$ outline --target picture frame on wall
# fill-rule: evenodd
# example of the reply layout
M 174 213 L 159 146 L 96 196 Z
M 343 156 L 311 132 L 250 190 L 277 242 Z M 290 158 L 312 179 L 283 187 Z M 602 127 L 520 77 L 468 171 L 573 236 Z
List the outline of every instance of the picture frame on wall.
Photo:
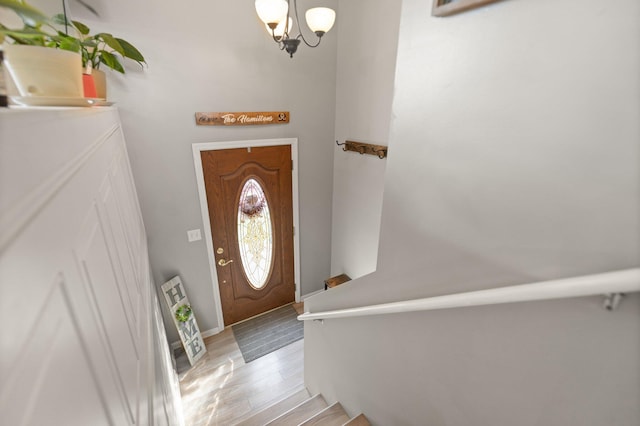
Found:
M 433 0 L 432 12 L 432 16 L 444 17 L 482 6 L 487 4 L 496 2 L 501 0 Z

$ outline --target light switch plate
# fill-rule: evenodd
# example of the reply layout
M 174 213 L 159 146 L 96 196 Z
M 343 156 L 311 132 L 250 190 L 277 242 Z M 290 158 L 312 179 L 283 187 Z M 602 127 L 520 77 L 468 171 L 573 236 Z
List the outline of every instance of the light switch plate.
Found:
M 202 239 L 201 234 L 201 230 L 199 229 L 194 229 L 196 230 L 191 230 L 187 231 L 188 241 L 191 242 L 197 241 Z

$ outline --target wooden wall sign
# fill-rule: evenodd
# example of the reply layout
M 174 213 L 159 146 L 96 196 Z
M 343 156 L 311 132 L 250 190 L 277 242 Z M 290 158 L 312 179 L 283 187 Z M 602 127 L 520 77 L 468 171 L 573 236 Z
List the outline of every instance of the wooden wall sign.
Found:
M 160 286 L 166 301 L 177 329 L 184 348 L 190 363 L 192 365 L 206 353 L 206 347 L 202 338 L 194 315 L 191 311 L 189 301 L 179 276 L 177 276 Z M 181 321 L 177 318 L 176 311 L 180 310 L 181 315 L 185 310 L 185 306 L 190 314 L 186 316 L 185 321 Z
M 195 112 L 196 125 L 221 126 L 233 126 L 256 125 L 279 124 L 289 123 L 290 113 L 287 111 L 278 111 L 274 112 L 212 112 L 208 113 L 204 112 Z

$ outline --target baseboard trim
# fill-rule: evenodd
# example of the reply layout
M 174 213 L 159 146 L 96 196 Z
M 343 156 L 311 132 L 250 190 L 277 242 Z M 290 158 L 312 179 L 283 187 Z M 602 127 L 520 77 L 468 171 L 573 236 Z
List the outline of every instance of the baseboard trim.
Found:
M 201 335 L 203 339 L 217 334 L 221 332 L 220 327 L 216 327 L 211 329 L 201 332 Z M 182 342 L 180 341 L 175 341 L 170 343 L 170 347 L 172 351 L 174 351 L 182 346 Z
M 302 296 L 301 299 L 303 301 L 308 298 L 313 296 L 324 292 L 326 290 L 322 289 L 317 291 L 316 291 Z
M 201 333 L 201 335 L 203 339 L 217 334 L 221 332 L 222 330 L 218 327 L 216 327 L 205 331 Z

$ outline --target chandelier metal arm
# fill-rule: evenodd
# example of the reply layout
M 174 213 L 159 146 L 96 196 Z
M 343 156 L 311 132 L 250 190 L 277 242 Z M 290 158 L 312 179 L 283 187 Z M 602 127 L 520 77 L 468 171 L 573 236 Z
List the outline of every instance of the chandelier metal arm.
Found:
M 301 25 L 298 17 L 297 4 L 297 0 L 293 0 L 294 10 L 294 15 L 296 23 L 298 26 L 299 35 L 295 39 L 300 39 L 308 46 L 312 48 L 316 47 L 320 44 L 322 36 L 325 33 L 320 31 L 316 32 L 316 34 L 318 36 L 318 40 L 316 44 L 310 44 L 306 39 L 303 34 Z
M 287 50 L 291 58 L 296 50 L 299 43 L 299 39 L 291 39 L 288 34 L 287 29 L 282 36 L 276 36 L 274 31 L 275 27 L 271 28 L 272 32 L 272 36 L 273 40 L 277 43 L 280 50 Z
M 281 45 L 283 41 L 284 40 L 289 38 L 288 31 L 286 28 L 284 34 L 280 36 L 275 34 L 276 24 L 267 24 L 269 28 L 271 31 L 272 39 L 279 45 Z
M 281 41 L 283 37 L 281 36 L 276 36 L 275 33 L 275 28 L 273 28 L 271 29 L 272 33 L 272 35 L 271 33 L 273 39 L 276 43 L 280 44 Z

